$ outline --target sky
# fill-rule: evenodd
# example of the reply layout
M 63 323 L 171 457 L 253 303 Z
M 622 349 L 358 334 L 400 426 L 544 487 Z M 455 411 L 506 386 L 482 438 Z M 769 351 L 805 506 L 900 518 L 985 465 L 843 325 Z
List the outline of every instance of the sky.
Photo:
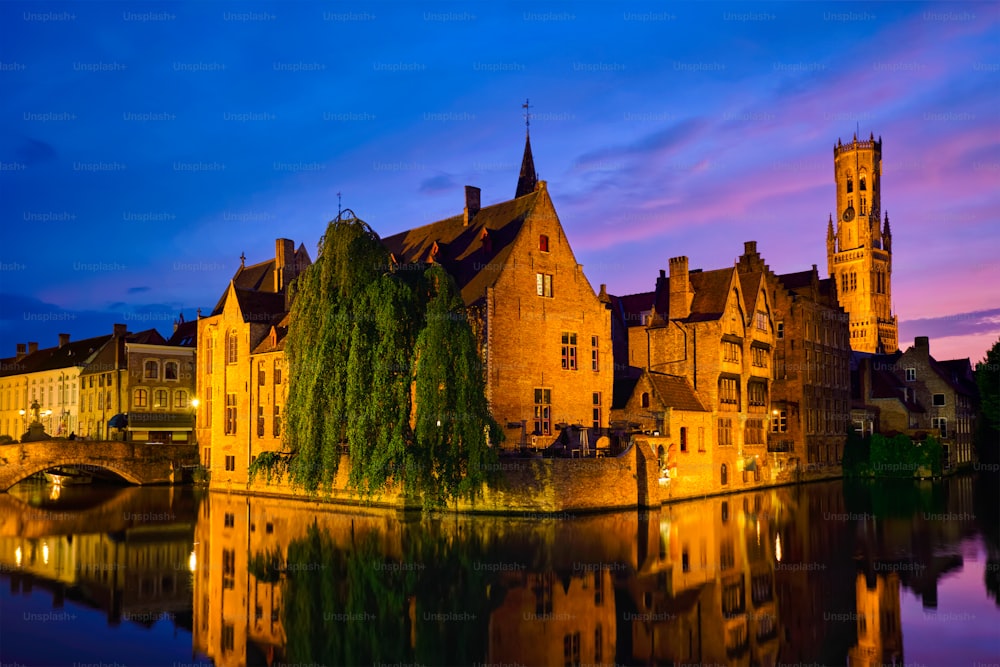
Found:
M 834 210 L 833 146 L 859 133 L 883 138 L 882 210 L 888 212 L 893 233 L 892 294 L 903 350 L 919 335 L 929 335 L 935 358 L 970 357 L 974 365 L 1000 337 L 1000 38 L 1000 5 L 990 2 L 613 3 L 609 2 L 223 2 L 0 2 L 0 357 L 12 356 L 19 341 L 54 346 L 61 331 L 77 339 L 109 333 L 116 321 L 169 334 L 176 316 L 210 312 L 245 254 L 249 264 L 272 258 L 278 236 L 303 243 L 314 259 L 320 236 L 341 207 L 350 208 L 382 237 L 462 212 L 465 184 L 481 187 L 484 206 L 513 197 L 525 142 L 524 100 L 530 100 L 532 152 L 578 260 L 595 290 L 604 282 L 615 295 L 649 290 L 670 256 L 687 255 L 692 269 L 730 267 L 749 239 L 778 273 L 825 267 L 826 222 Z

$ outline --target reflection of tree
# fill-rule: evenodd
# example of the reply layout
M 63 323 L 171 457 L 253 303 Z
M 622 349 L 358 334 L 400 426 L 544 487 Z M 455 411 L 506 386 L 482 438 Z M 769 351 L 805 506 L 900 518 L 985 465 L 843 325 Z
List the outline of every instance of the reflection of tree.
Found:
M 843 487 L 846 511 L 855 514 L 868 514 L 880 519 L 889 518 L 909 519 L 916 514 L 925 513 L 938 513 L 947 511 L 947 486 L 940 484 L 918 484 L 911 480 L 900 480 L 882 479 L 878 480 L 845 478 Z
M 996 605 L 1000 608 L 1000 480 L 997 473 L 980 472 L 976 481 L 974 493 L 974 504 L 977 523 L 982 532 L 984 544 L 987 551 L 987 559 L 984 576 L 984 582 L 988 597 L 993 599 Z
M 485 660 L 489 614 L 488 590 L 491 574 L 474 566 L 483 559 L 478 540 L 449 540 L 434 530 L 421 530 L 406 547 L 402 563 L 386 556 L 380 533 L 368 533 L 354 538 L 351 547 L 341 547 L 314 525 L 304 538 L 291 542 L 284 565 L 270 555 L 258 554 L 251 560 L 251 572 L 267 575 L 279 568 L 284 575 L 282 596 L 285 601 L 282 621 L 287 639 L 286 654 L 290 663 L 359 665 L 377 663 L 468 664 Z

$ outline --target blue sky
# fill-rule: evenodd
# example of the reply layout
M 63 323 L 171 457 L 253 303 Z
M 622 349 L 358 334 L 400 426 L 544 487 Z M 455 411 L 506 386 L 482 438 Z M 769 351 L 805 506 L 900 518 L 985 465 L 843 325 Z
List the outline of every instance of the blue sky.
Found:
M 824 267 L 826 221 L 834 206 L 832 146 L 859 131 L 884 139 L 882 198 L 894 231 L 893 293 L 903 347 L 916 335 L 930 335 L 935 356 L 979 359 L 1000 334 L 1000 134 L 995 93 L 1000 87 L 1000 10 L 995 3 L 494 3 L 324 3 L 305 1 L 289 3 L 3 3 L 0 7 L 0 207 L 5 234 L 0 256 L 0 355 L 12 356 L 16 341 L 54 345 L 60 330 L 79 338 L 109 332 L 115 321 L 168 331 L 176 313 L 212 308 L 245 252 L 250 263 L 271 257 L 277 236 L 305 243 L 311 254 L 341 200 L 383 236 L 460 212 L 465 184 L 482 187 L 484 205 L 510 198 L 514 192 L 524 139 L 523 101 L 531 98 L 534 158 L 589 281 L 619 294 L 647 290 L 670 256 L 689 255 L 692 268 L 729 266 L 750 239 L 778 272 Z

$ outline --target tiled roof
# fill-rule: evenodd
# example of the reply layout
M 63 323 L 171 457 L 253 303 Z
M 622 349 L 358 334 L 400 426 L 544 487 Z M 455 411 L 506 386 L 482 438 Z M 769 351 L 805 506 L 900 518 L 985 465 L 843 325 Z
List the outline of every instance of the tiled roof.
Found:
M 86 365 L 94 355 L 112 337 L 111 333 L 101 336 L 69 342 L 61 347 L 57 346 L 38 350 L 34 353 L 28 355 L 21 360 L 22 370 L 14 374 L 39 372 L 63 368 L 67 368 Z
M 724 314 L 730 291 L 735 267 L 709 271 L 694 271 L 689 273 L 690 281 L 694 294 L 689 321 L 704 321 L 718 319 Z
M 756 309 L 756 301 L 759 291 L 761 281 L 763 276 L 763 272 L 758 272 L 742 273 L 739 274 L 739 280 L 742 291 L 746 309 L 748 314 L 754 313 Z
M 127 367 L 127 360 L 124 354 L 118 356 L 116 366 L 115 339 L 112 335 L 96 353 L 81 372 L 81 375 L 91 375 Z M 130 343 L 156 345 L 163 345 L 167 342 L 156 329 L 148 329 L 134 334 L 128 333 L 124 340 Z
M 471 305 L 485 296 L 487 288 L 495 283 L 511 251 L 513 243 L 539 196 L 539 190 L 524 196 L 481 208 L 466 227 L 463 215 L 458 215 L 384 238 L 382 242 L 399 263 L 423 263 L 431 260 L 433 248 L 438 248 L 433 260 L 442 265 L 455 280 L 466 305 Z
M 683 377 L 653 372 L 646 372 L 656 395 L 664 406 L 680 410 L 705 412 L 707 410 L 698 397 L 689 381 Z
M 964 359 L 949 360 L 941 362 L 930 356 L 930 364 L 932 369 L 955 391 L 964 395 L 975 396 L 978 392 L 978 390 L 973 379 L 964 377 L 966 368 L 970 369 L 971 375 L 971 364 L 968 358 Z
M 280 320 L 285 314 L 285 296 L 279 293 L 258 291 L 236 288 L 235 292 L 239 306 L 245 322 L 265 324 L 273 324 Z
M 286 337 L 288 332 L 290 314 L 286 313 L 279 322 L 272 326 L 272 330 L 263 339 L 257 347 L 253 350 L 252 354 L 259 354 L 280 351 L 284 350 Z
M 813 270 L 802 271 L 778 275 L 777 278 L 786 289 L 791 291 L 809 286 L 812 282 Z
M 166 345 L 188 347 L 195 347 L 197 344 L 197 328 L 198 330 L 197 320 L 183 322 L 178 324 L 175 330 L 166 342 Z

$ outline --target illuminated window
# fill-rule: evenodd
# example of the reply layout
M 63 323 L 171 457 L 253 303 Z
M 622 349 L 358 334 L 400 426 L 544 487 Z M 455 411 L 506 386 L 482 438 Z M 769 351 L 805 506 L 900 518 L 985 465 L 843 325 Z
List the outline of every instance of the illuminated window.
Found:
M 551 435 L 551 389 L 543 388 L 536 388 L 534 391 L 534 433 L 538 435 Z
M 536 273 L 536 291 L 538 296 L 551 298 L 553 296 L 552 275 L 550 274 Z
M 178 390 L 174 392 L 174 405 L 175 409 L 182 409 L 188 407 L 188 403 L 187 392 L 183 390 Z
M 135 390 L 133 396 L 133 406 L 136 408 L 144 408 L 148 407 L 148 390 L 140 388 Z
M 565 370 L 577 370 L 577 333 L 563 332 L 561 338 L 561 354 L 562 368 Z
M 165 409 L 169 407 L 169 394 L 167 390 L 163 389 L 158 389 L 153 392 L 153 407 L 159 409 Z
M 158 379 L 159 375 L 159 363 L 155 360 L 149 360 L 144 363 L 144 379 Z

